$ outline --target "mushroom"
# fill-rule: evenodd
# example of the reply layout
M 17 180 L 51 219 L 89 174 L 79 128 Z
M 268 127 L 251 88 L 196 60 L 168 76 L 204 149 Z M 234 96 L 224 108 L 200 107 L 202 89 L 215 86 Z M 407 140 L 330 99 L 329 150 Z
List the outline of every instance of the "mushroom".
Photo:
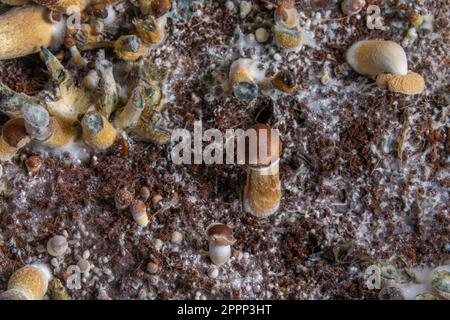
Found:
M 58 47 L 63 43 L 65 30 L 65 20 L 62 18 L 54 24 L 47 18 L 48 12 L 46 8 L 37 6 L 24 6 L 11 9 L 0 16 L 0 60 L 17 58 L 38 52 L 41 47 Z
M 55 257 L 58 257 L 64 255 L 68 248 L 68 243 L 66 237 L 60 235 L 56 235 L 49 239 L 47 243 L 47 250 L 49 254 Z
M 235 97 L 241 100 L 250 101 L 255 99 L 258 94 L 258 88 L 251 71 L 251 68 L 253 61 L 249 59 L 242 59 L 242 58 L 233 62 L 230 67 L 229 78 L 229 82 L 230 86 L 233 91 Z
M 86 67 L 87 63 L 87 60 L 83 58 L 80 52 L 77 47 L 76 42 L 76 41 L 73 36 L 69 33 L 67 33 L 64 42 L 64 46 L 69 49 L 69 51 L 71 55 L 71 61 L 74 66 L 81 67 Z
M 304 37 L 303 32 L 300 28 L 298 16 L 298 12 L 295 7 L 294 3 L 290 0 L 283 0 L 275 10 L 275 19 L 274 34 L 275 42 L 280 48 L 291 49 L 295 49 L 300 48 L 303 42 Z
M 72 123 L 77 121 L 79 115 L 87 111 L 91 104 L 91 102 L 85 91 L 77 87 L 75 79 L 71 75 L 70 73 L 52 53 L 47 48 L 41 48 L 41 57 L 45 64 L 53 80 L 55 87 L 55 93 L 53 97 L 45 99 L 45 105 L 50 115 L 68 123 Z
M 281 152 L 281 141 L 277 131 L 264 124 L 257 124 L 250 129 L 255 133 L 255 141 L 250 141 L 246 146 L 247 177 L 243 195 L 243 210 L 259 218 L 265 218 L 275 213 L 279 206 L 281 195 L 281 185 L 279 175 L 279 159 Z
M 140 0 L 141 12 L 146 16 L 150 11 L 150 15 L 144 19 L 134 19 L 133 23 L 136 29 L 136 34 L 145 42 L 151 44 L 157 44 L 161 43 L 164 39 L 165 35 L 165 27 L 167 23 L 167 15 L 171 8 L 171 1 L 167 0 Z
M 31 156 L 25 161 L 25 165 L 27 169 L 30 173 L 35 173 L 39 171 L 42 165 L 42 158 L 41 158 L 38 156 Z
M 347 50 L 346 57 L 347 61 L 352 68 L 357 72 L 364 75 L 377 76 L 377 84 L 381 87 L 386 87 L 391 91 L 406 94 L 419 94 L 424 90 L 425 84 L 424 80 L 421 75 L 408 70 L 407 57 L 402 47 L 396 43 L 391 41 L 377 40 L 364 40 L 354 44 Z
M 82 138 L 87 144 L 95 149 L 100 150 L 105 150 L 111 146 L 115 141 L 117 136 L 117 132 L 108 120 L 102 115 L 96 111 L 91 111 L 86 114 L 81 120 L 82 132 Z
M 295 93 L 297 89 L 297 86 L 295 76 L 290 72 L 286 70 L 284 70 L 279 72 L 273 77 L 271 81 L 274 87 L 279 90 L 286 93 L 291 94 Z
M 45 264 L 36 263 L 34 264 L 25 266 L 13 273 L 8 282 L 7 290 L 0 295 L 0 300 L 42 300 L 47 291 L 49 281 L 53 278 L 49 269 Z
M 403 48 L 398 44 L 392 41 L 376 40 L 365 40 L 354 43 L 346 52 L 346 59 L 350 66 L 357 72 L 363 75 L 377 75 L 381 73 L 388 73 L 402 75 L 406 75 L 408 72 L 408 67 L 406 54 Z
M 156 18 L 159 18 L 167 14 L 170 10 L 172 5 L 170 0 L 140 0 L 141 3 L 146 2 L 150 2 L 150 14 Z M 143 14 L 147 13 L 143 11 L 143 7 L 141 4 L 141 10 Z
M 47 146 L 51 148 L 60 148 L 72 142 L 77 137 L 77 130 L 72 124 L 63 122 L 64 121 L 55 117 L 51 117 L 45 108 L 36 104 L 32 104 L 23 106 L 23 113 L 25 121 L 25 126 L 31 138 L 37 140 L 41 141 Z
M 116 208 L 119 210 L 123 210 L 129 207 L 132 203 L 134 199 L 134 198 L 131 192 L 130 192 L 125 188 L 121 188 L 116 191 L 114 199 Z
M 206 229 L 206 233 L 209 244 L 209 254 L 211 261 L 215 264 L 220 266 L 224 264 L 230 259 L 231 255 L 231 247 L 236 241 L 233 235 L 233 231 L 231 227 L 225 224 L 217 223 L 213 223 Z
M 141 42 L 140 38 L 135 35 L 130 35 L 126 36 L 122 36 L 114 42 L 114 50 L 117 56 L 121 59 L 125 61 L 134 61 L 140 58 L 147 53 L 147 47 Z
M 30 142 L 30 138 L 27 134 L 25 126 L 25 122 L 23 118 L 15 118 L 7 121 L 4 125 L 2 129 L 2 134 L 0 138 L 0 161 L 7 161 L 11 159 L 16 153 L 20 149 Z
M 344 14 L 348 16 L 350 16 L 359 12 L 366 4 L 365 0 L 343 0 L 341 3 L 341 9 Z
M 115 119 L 114 123 L 116 128 L 124 129 L 134 127 L 138 122 L 144 107 L 143 94 L 143 89 L 138 86 L 133 91 L 126 105 L 123 109 Z
M 97 89 L 98 85 L 100 81 L 100 77 L 98 72 L 96 71 L 98 70 L 90 70 L 87 75 L 83 78 L 82 84 L 84 88 L 88 91 L 92 92 Z
M 378 75 L 376 81 L 377 85 L 382 88 L 387 87 L 389 91 L 401 93 L 411 95 L 418 94 L 422 93 L 425 87 L 425 83 L 423 78 L 420 74 L 413 72 L 409 71 L 407 75 L 399 75 L 384 73 Z
M 113 73 L 113 64 L 104 57 L 104 53 L 102 50 L 98 55 L 95 66 L 100 76 L 99 88 L 100 98 L 98 104 L 98 109 L 105 118 L 109 119 L 111 113 L 115 110 L 119 100 L 118 90 L 116 82 Z
M 144 202 L 140 200 L 135 200 L 130 207 L 130 211 L 133 217 L 133 218 L 140 226 L 145 227 L 149 222 L 148 216 L 147 214 L 147 210 L 146 206 Z
M 435 268 L 431 273 L 431 275 L 432 283 L 431 281 L 432 288 L 436 295 L 445 300 L 450 300 L 450 265 L 446 265 Z
M 386 286 L 397 285 L 405 285 L 411 282 L 411 277 L 405 272 L 401 269 L 399 269 L 394 266 L 389 264 L 385 264 L 380 267 L 381 284 L 384 288 Z

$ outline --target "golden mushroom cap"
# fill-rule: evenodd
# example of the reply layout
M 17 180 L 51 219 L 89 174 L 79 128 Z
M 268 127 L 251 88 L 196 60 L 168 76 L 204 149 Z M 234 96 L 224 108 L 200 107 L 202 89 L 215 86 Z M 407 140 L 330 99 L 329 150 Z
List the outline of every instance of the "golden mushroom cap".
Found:
M 41 300 L 46 293 L 48 287 L 48 283 L 51 279 L 51 273 L 47 266 L 40 264 L 34 264 L 23 267 L 12 274 L 9 280 L 8 285 L 8 290 L 15 290 L 20 292 L 30 300 Z
M 346 51 L 346 59 L 349 65 L 357 72 L 364 75 L 377 75 L 381 73 L 387 73 L 405 75 L 408 73 L 408 67 L 406 54 L 403 48 L 398 44 L 392 41 L 378 40 L 364 40 L 355 43 Z
M 382 74 L 378 75 L 376 81 L 378 86 L 383 87 L 387 87 L 389 91 L 396 92 L 411 95 L 415 94 L 419 94 L 423 91 L 425 87 L 425 83 L 423 77 L 419 74 L 411 71 L 406 75 Z

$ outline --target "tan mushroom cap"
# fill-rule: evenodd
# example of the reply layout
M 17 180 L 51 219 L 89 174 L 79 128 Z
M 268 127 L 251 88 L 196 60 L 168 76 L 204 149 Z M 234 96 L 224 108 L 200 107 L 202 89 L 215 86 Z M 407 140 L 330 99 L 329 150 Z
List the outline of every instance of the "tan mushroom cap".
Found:
M 236 240 L 233 236 L 233 231 L 231 227 L 227 225 L 219 223 L 213 223 L 207 228 L 206 233 L 209 241 L 215 242 L 216 244 L 223 245 L 233 245 L 236 241 Z
M 349 65 L 357 72 L 363 75 L 377 75 L 381 73 L 389 73 L 402 75 L 406 75 L 408 70 L 408 66 L 406 54 L 403 48 L 398 44 L 392 41 L 378 40 L 363 40 L 355 43 L 346 51 L 346 59 Z
M 282 149 L 282 143 L 277 130 L 273 130 L 266 124 L 259 123 L 250 128 L 256 130 L 256 146 L 252 148 L 250 144 L 254 141 L 246 140 L 246 164 L 253 166 L 261 167 L 267 166 L 277 161 L 281 155 Z M 265 150 L 260 150 L 260 143 L 263 147 L 265 142 Z
M 15 118 L 7 121 L 4 125 L 2 129 L 2 133 L 4 141 L 11 146 L 16 148 L 20 148 L 27 144 L 30 140 L 27 134 L 25 126 L 25 122 L 23 118 Z
M 383 74 L 378 75 L 376 80 L 378 87 L 387 87 L 389 91 L 401 93 L 410 95 L 422 93 L 425 87 L 425 83 L 423 78 L 420 74 L 413 72 L 409 71 L 407 75 Z

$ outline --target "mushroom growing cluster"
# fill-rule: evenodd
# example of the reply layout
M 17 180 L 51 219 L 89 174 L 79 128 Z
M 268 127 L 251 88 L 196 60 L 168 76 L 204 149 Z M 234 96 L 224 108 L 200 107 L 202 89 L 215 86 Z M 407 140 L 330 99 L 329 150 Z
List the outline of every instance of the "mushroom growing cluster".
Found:
M 401 269 L 389 264 L 381 266 L 381 284 L 382 288 L 379 293 L 380 300 L 435 300 L 439 299 L 450 300 L 450 264 L 444 264 L 435 268 L 430 270 L 426 269 Z
M 0 161 L 10 160 L 18 150 L 31 141 L 37 141 L 47 147 L 54 149 L 61 148 L 80 138 L 94 150 L 102 151 L 108 149 L 116 140 L 119 134 L 128 133 L 138 139 L 156 143 L 167 143 L 170 139 L 170 133 L 160 115 L 160 103 L 163 95 L 161 86 L 167 75 L 167 69 L 159 67 L 142 58 L 154 46 L 162 42 L 168 12 L 172 6 L 169 0 L 149 0 L 140 2 L 140 10 L 145 19 L 136 21 L 136 34 L 120 36 L 115 42 L 99 38 L 95 39 L 90 34 L 97 22 L 108 24 L 108 17 L 115 15 L 113 4 L 96 4 L 86 0 L 80 1 L 36 1 L 44 6 L 19 6 L 0 16 L 0 60 L 19 57 L 39 51 L 53 81 L 53 92 L 44 90 L 34 97 L 14 91 L 0 82 L 0 92 L 3 98 L 0 104 L 0 110 L 12 119 L 4 126 L 0 143 Z M 103 50 L 98 51 L 94 69 L 89 71 L 79 87 L 77 80 L 53 53 L 48 48 L 57 49 L 61 47 L 63 41 L 72 56 L 71 62 L 78 68 L 87 68 L 87 62 L 80 52 L 105 47 L 112 47 L 117 56 L 128 64 L 130 75 L 125 83 L 117 83 L 114 74 L 114 64 L 106 58 Z M 71 16 L 67 16 L 74 7 L 80 9 L 83 24 L 78 29 L 67 23 Z M 160 33 L 158 41 L 149 41 L 148 33 Z M 102 33 L 110 32 L 109 36 L 115 36 L 115 30 L 109 30 Z

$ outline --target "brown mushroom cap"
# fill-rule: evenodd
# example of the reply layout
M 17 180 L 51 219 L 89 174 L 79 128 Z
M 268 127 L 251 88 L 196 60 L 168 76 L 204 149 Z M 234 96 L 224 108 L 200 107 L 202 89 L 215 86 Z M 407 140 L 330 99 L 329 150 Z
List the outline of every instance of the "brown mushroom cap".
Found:
M 147 208 L 144 202 L 140 200 L 134 200 L 130 207 L 130 210 L 133 216 L 134 217 L 138 217 L 143 215 L 146 214 L 147 210 Z
M 134 199 L 134 195 L 125 188 L 124 188 L 116 190 L 115 197 L 114 196 L 115 204 L 117 209 L 121 210 L 125 209 L 131 205 Z
M 29 138 L 27 134 L 25 126 L 25 122 L 23 118 L 15 118 L 7 121 L 4 125 L 2 131 L 3 138 L 10 146 L 18 148 L 22 147 L 29 142 Z
M 171 1 L 169 0 L 155 0 L 151 1 L 151 14 L 156 18 L 158 18 L 162 16 L 168 12 L 171 8 Z
M 209 241 L 215 242 L 216 244 L 223 245 L 233 245 L 236 241 L 234 237 L 233 236 L 233 231 L 231 227 L 227 225 L 219 223 L 213 223 L 207 228 L 206 233 Z
M 246 139 L 245 152 L 246 150 L 246 164 L 254 166 L 267 166 L 278 160 L 281 154 L 282 150 L 282 143 L 278 133 L 276 130 L 272 130 L 268 125 L 260 123 L 259 123 L 250 128 L 256 130 L 256 146 L 251 149 L 250 143 L 250 139 Z M 266 142 L 266 153 L 262 149 L 260 155 L 260 142 L 263 146 L 264 142 Z
M 296 79 L 294 74 L 286 70 L 282 70 L 275 75 L 272 80 L 272 83 L 276 89 L 286 93 L 291 93 L 291 94 L 295 92 L 297 88 Z

